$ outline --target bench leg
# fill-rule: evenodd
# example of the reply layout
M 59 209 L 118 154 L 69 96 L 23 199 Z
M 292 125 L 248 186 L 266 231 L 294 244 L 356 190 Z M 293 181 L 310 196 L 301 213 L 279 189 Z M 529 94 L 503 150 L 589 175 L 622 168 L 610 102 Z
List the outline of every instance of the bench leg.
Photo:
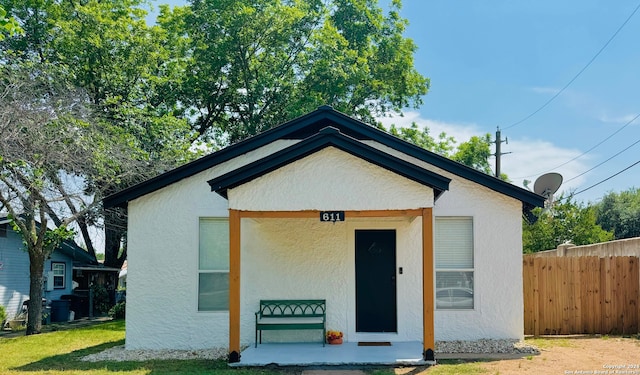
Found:
M 256 329 L 255 334 L 255 348 L 257 348 L 258 336 L 258 329 Z
M 327 337 L 326 334 L 326 326 L 323 330 L 323 336 L 322 341 L 323 347 L 325 347 L 326 337 Z
M 260 341 L 259 341 L 261 345 L 262 341 L 262 330 L 260 330 Z

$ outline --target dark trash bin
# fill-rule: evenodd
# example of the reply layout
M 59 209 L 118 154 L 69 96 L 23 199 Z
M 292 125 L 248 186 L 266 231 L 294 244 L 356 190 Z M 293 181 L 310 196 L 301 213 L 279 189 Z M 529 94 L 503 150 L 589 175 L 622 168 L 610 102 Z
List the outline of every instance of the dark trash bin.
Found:
M 70 305 L 70 301 L 66 300 L 53 300 L 51 304 L 51 322 L 65 322 L 69 320 Z
M 88 305 L 88 301 L 87 301 L 81 296 L 73 294 L 74 295 L 62 295 L 60 300 L 65 300 L 69 301 L 70 305 L 69 307 L 70 311 L 74 311 L 74 318 L 77 319 L 88 316 L 88 307 L 84 305 Z

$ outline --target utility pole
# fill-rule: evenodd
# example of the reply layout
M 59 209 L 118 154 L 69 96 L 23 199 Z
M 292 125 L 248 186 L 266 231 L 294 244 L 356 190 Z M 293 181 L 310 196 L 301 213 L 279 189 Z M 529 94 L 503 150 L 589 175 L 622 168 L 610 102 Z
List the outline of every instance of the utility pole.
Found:
M 501 143 L 504 142 L 508 145 L 508 138 L 504 138 L 506 139 L 504 140 L 501 139 L 501 132 L 499 127 L 497 127 L 496 135 L 496 139 L 493 143 L 497 144 L 496 145 L 496 150 L 495 154 L 493 154 L 496 158 L 496 160 L 495 177 L 500 178 L 501 170 L 501 155 L 503 155 L 511 153 L 512 152 L 504 152 L 506 153 L 501 152 Z

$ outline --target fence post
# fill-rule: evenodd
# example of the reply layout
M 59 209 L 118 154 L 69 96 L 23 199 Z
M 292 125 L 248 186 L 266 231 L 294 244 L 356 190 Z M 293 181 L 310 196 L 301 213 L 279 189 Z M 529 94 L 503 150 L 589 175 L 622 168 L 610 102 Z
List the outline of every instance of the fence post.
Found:
M 574 247 L 575 247 L 575 245 L 571 243 L 569 243 L 559 244 L 556 250 L 556 255 L 559 257 L 565 257 L 566 255 L 567 249 Z
M 537 257 L 533 259 L 532 269 L 533 275 L 533 292 L 534 314 L 534 336 L 537 337 L 540 335 L 540 319 L 539 296 L 539 277 L 540 269 L 539 271 L 540 261 L 542 258 Z

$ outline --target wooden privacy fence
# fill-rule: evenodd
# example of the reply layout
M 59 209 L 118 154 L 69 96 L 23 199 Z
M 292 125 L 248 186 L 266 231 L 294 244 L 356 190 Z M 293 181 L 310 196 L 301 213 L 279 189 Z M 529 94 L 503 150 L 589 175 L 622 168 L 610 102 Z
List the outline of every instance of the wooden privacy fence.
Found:
M 535 257 L 535 255 L 525 255 L 523 261 L 524 295 L 524 329 L 526 335 L 571 334 L 633 334 L 638 333 L 640 281 L 639 258 L 626 256 L 600 258 L 596 257 Z

